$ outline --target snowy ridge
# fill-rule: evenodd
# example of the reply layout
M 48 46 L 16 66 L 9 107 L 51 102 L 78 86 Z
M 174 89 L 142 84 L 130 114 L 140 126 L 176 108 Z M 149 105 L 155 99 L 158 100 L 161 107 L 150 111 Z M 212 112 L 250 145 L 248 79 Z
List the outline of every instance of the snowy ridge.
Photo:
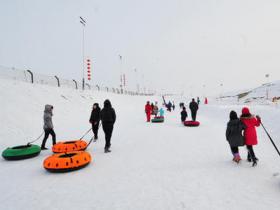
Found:
M 275 81 L 275 82 L 263 84 L 262 86 L 249 90 L 237 91 L 229 92 L 225 94 L 222 95 L 221 99 L 227 101 L 238 101 L 238 103 L 248 103 L 253 104 L 251 103 L 258 104 L 272 104 L 273 98 L 275 98 L 275 102 L 277 102 L 277 100 L 280 100 L 280 81 Z

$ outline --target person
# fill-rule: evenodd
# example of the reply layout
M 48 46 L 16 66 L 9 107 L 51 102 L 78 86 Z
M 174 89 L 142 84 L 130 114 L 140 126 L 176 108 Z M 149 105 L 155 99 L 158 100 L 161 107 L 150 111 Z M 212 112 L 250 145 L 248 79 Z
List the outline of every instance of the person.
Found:
M 200 103 L 200 99 L 201 98 L 197 97 L 197 102 L 198 106 Z
M 244 130 L 246 127 L 241 121 L 238 117 L 236 112 L 235 111 L 231 111 L 229 117 L 230 119 L 228 123 L 227 124 L 226 135 L 226 139 L 228 142 L 230 146 L 232 154 L 233 154 L 233 161 L 239 163 L 241 159 L 239 152 L 239 146 L 244 146 L 245 141 L 244 138 L 243 134 Z
M 98 132 L 100 121 L 100 108 L 98 103 L 94 103 L 93 106 L 89 122 L 92 124 L 92 130 L 94 134 L 94 139 L 97 140 L 98 138 Z
M 181 112 L 181 121 L 183 124 L 186 120 L 186 119 L 188 116 L 185 106 L 184 108 L 183 106 L 183 110 Z
M 151 114 L 155 114 L 153 112 L 154 108 L 154 104 L 152 102 L 151 105 Z
M 208 104 L 208 100 L 206 96 L 205 99 L 204 104 L 208 105 L 206 104 Z
M 52 142 L 54 146 L 56 143 L 56 135 L 54 131 L 54 128 L 52 120 L 53 112 L 53 106 L 48 104 L 46 106 L 45 104 L 44 117 L 43 115 L 44 123 L 44 129 L 45 135 L 41 145 L 41 149 L 44 150 L 48 149 L 45 146 L 47 140 L 50 134 L 51 134 L 52 138 Z
M 258 159 L 255 155 L 253 148 L 253 146 L 258 144 L 257 134 L 256 129 L 256 127 L 259 127 L 261 123 L 261 118 L 257 115 L 256 117 L 251 114 L 249 109 L 248 107 L 244 107 L 242 110 L 242 114 L 240 118 L 240 120 L 244 123 L 246 127 L 244 133 L 245 140 L 245 144 L 247 148 L 248 152 L 247 158 L 248 162 L 253 162 L 252 166 L 256 166 L 257 164 Z
M 147 121 L 148 122 L 150 122 L 151 116 L 152 108 L 149 101 L 147 101 L 147 104 L 145 106 L 145 110 Z
M 197 112 L 198 108 L 198 106 L 197 101 L 196 103 L 194 98 L 193 98 L 191 103 L 190 101 L 189 107 L 191 111 L 192 120 L 195 121 L 196 121 Z
M 175 105 L 174 100 L 172 106 L 173 112 L 175 109 Z
M 155 102 L 155 104 L 153 108 L 153 111 L 152 111 L 155 116 L 157 116 L 159 110 L 158 107 L 157 102 Z
M 159 111 L 160 117 L 164 117 L 164 109 L 161 107 Z
M 167 105 L 167 109 L 170 113 L 171 111 L 172 105 L 173 104 L 169 101 Z
M 100 117 L 102 124 L 103 130 L 105 134 L 105 145 L 104 152 L 107 153 L 112 151 L 110 149 L 111 145 L 111 138 L 114 126 L 116 119 L 116 115 L 115 111 L 112 107 L 111 103 L 107 98 L 104 102 L 104 106 L 100 113 Z

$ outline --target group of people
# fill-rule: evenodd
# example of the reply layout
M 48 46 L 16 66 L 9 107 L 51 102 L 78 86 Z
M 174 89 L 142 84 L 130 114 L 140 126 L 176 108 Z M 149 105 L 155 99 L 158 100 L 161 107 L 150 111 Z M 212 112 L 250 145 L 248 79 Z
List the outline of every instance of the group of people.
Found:
M 155 104 L 151 103 L 150 105 L 150 101 L 147 101 L 146 105 L 145 106 L 145 110 L 147 121 L 148 122 L 152 121 L 151 120 L 151 115 L 155 115 L 156 118 L 158 115 L 158 113 L 160 117 L 164 117 L 164 111 L 162 107 L 159 110 L 158 105 L 158 104 L 156 101 Z
M 191 113 L 192 121 L 196 121 L 197 113 L 197 112 L 199 108 L 199 100 L 197 103 L 194 98 L 193 98 L 191 102 L 189 104 L 189 108 L 191 111 Z M 185 108 L 184 103 L 180 103 L 180 107 L 182 107 L 181 116 L 181 120 L 183 124 L 186 120 L 188 116 L 186 109 L 186 106 Z
M 116 120 L 116 114 L 114 109 L 111 104 L 111 103 L 108 99 L 104 101 L 104 106 L 102 110 L 100 108 L 98 103 L 94 103 L 92 109 L 91 115 L 89 121 L 90 122 L 92 126 L 92 130 L 94 135 L 94 139 L 97 140 L 98 138 L 98 132 L 100 125 L 100 120 L 102 125 L 104 133 L 105 133 L 105 143 L 104 152 L 107 153 L 112 151 L 110 150 L 111 144 L 111 139 L 115 122 Z M 53 110 L 54 106 L 46 104 L 48 105 L 45 105 L 44 115 L 43 120 L 44 118 L 44 129 L 45 135 L 41 145 L 41 150 L 46 150 L 47 148 L 45 146 L 47 140 L 50 134 L 52 137 L 52 141 L 53 145 L 56 144 L 56 135 L 54 131 L 54 127 L 52 122 Z
M 229 115 L 229 121 L 227 124 L 226 134 L 226 138 L 230 146 L 231 152 L 233 156 L 233 161 L 238 163 L 241 159 L 239 152 L 239 147 L 246 145 L 248 152 L 247 157 L 247 161 L 252 162 L 254 167 L 255 165 L 256 167 L 258 159 L 254 153 L 253 146 L 258 144 L 256 129 L 261 123 L 261 118 L 257 115 L 255 116 L 251 114 L 249 108 L 244 107 L 241 114 L 240 119 L 235 111 L 231 111 Z M 94 103 L 92 109 L 91 115 L 89 121 L 91 123 L 94 136 L 94 140 L 98 140 L 98 132 L 100 125 L 100 120 L 102 125 L 105 136 L 105 144 L 104 151 L 105 153 L 110 152 L 111 143 L 111 139 L 116 118 L 116 114 L 114 109 L 111 104 L 111 103 L 108 99 L 104 101 L 104 106 L 102 111 L 98 103 Z M 50 134 L 52 137 L 52 141 L 53 145 L 56 144 L 56 137 L 52 120 L 54 106 L 47 104 L 44 111 L 44 129 L 45 135 L 41 145 L 42 150 L 48 149 L 45 146 L 47 140 Z M 151 104 L 148 100 L 145 106 L 145 111 L 147 119 L 147 122 L 150 122 L 152 115 L 163 117 L 164 115 L 164 111 L 162 107 L 159 110 L 157 102 Z M 199 104 L 193 98 L 189 105 L 189 109 L 191 110 L 191 116 L 193 121 L 196 121 L 197 112 L 199 108 Z M 181 117 L 181 121 L 184 122 L 188 116 L 185 105 L 182 106 Z
M 229 144 L 231 149 L 231 153 L 233 154 L 233 161 L 237 162 L 238 164 L 241 159 L 239 152 L 239 147 L 242 146 L 246 145 L 246 147 L 248 151 L 247 157 L 247 161 L 253 163 L 252 166 L 256 166 L 257 164 L 258 159 L 255 154 L 253 148 L 253 146 L 258 144 L 257 134 L 256 129 L 256 127 L 260 126 L 261 122 L 261 118 L 257 115 L 255 116 L 251 114 L 249 108 L 245 107 L 242 109 L 242 113 L 239 119 L 238 116 L 236 112 L 235 111 L 231 111 L 229 116 L 230 120 L 227 124 L 226 134 L 226 138 Z

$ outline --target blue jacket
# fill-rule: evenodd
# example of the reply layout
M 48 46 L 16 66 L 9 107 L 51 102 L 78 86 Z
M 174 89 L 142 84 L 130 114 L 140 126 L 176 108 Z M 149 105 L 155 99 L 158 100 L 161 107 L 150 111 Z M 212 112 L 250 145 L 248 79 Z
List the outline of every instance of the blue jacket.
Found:
M 164 116 L 164 112 L 163 108 L 160 108 L 159 112 L 160 116 Z

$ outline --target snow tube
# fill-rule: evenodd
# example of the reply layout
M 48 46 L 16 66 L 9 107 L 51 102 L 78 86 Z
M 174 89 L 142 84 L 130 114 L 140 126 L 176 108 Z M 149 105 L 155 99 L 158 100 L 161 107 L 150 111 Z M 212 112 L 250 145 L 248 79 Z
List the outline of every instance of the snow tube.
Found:
M 57 144 L 53 145 L 52 150 L 55 153 L 63 153 L 77 151 L 81 151 L 85 150 L 87 146 L 87 142 L 86 142 L 83 140 L 76 140 L 72 141 L 58 142 Z
M 30 144 L 28 145 L 23 145 L 17 146 L 10 148 L 8 148 L 2 152 L 2 157 L 7 160 L 20 160 L 34 157 L 40 154 L 41 150 L 41 149 L 39 146 Z
M 164 117 L 162 116 L 157 116 L 159 117 L 156 117 L 150 121 L 152 121 L 152 123 L 160 123 L 164 122 Z
M 200 122 L 196 121 L 185 121 L 184 124 L 185 126 L 192 127 L 196 127 L 200 125 Z
M 50 172 L 57 172 L 59 173 L 64 172 L 68 172 L 76 170 L 83 168 L 88 165 L 91 161 L 91 156 L 88 152 L 82 151 L 77 151 L 75 152 L 55 154 L 51 156 L 50 156 L 44 160 L 43 165 L 46 170 Z

